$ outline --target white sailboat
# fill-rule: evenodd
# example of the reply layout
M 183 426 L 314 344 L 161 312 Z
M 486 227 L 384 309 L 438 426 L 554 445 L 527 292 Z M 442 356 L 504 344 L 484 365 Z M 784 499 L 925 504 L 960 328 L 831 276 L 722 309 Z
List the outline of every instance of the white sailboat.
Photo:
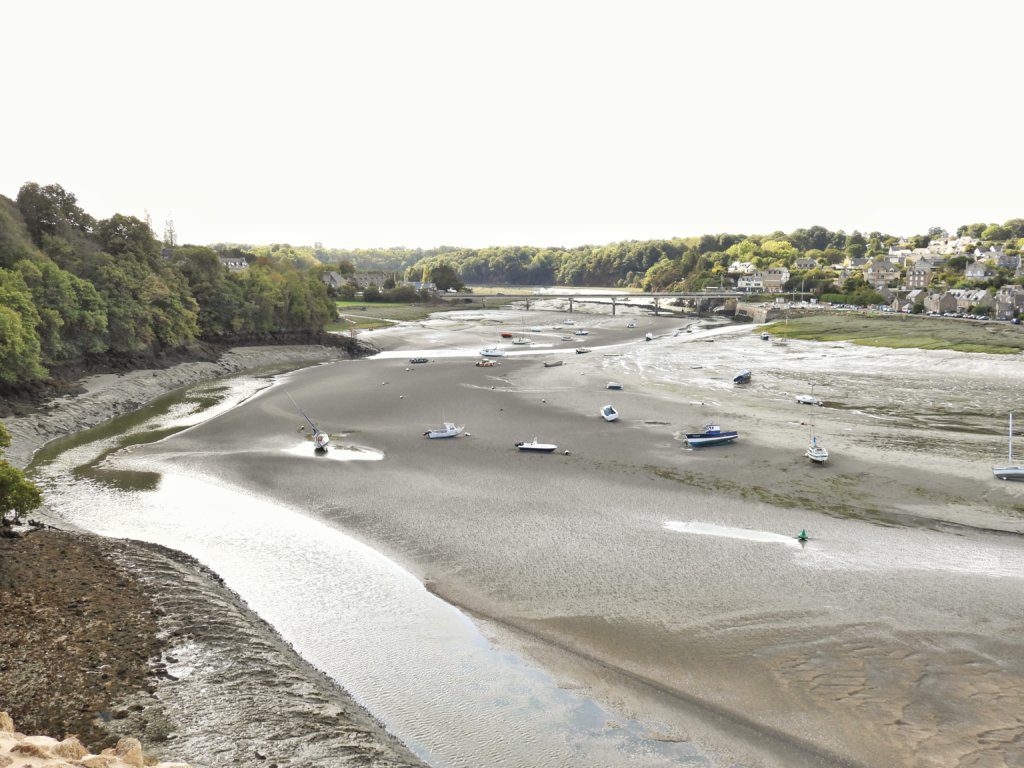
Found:
M 804 455 L 813 462 L 823 464 L 829 459 L 829 453 L 825 447 L 817 443 L 817 438 L 814 431 L 813 415 L 810 421 L 809 436 L 809 443 Z
M 1013 438 L 1013 417 L 1012 412 L 1009 415 L 1008 442 L 1008 457 L 1006 466 L 994 466 L 992 470 L 995 477 L 1002 480 L 1024 480 L 1024 465 L 1013 463 L 1013 450 L 1012 446 Z
M 315 452 L 320 453 L 326 453 L 330 440 L 329 434 L 319 429 L 304 411 L 293 399 L 288 391 L 284 390 L 289 399 L 312 429 L 312 437 Z

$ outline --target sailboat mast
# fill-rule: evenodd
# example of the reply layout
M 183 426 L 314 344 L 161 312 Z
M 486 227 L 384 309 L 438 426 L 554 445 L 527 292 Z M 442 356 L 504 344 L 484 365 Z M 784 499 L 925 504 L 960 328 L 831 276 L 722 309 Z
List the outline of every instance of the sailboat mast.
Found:
M 1013 432 L 1013 416 L 1012 411 L 1009 415 L 1009 428 L 1008 451 L 1008 466 L 1012 466 L 1013 462 L 1012 446 Z

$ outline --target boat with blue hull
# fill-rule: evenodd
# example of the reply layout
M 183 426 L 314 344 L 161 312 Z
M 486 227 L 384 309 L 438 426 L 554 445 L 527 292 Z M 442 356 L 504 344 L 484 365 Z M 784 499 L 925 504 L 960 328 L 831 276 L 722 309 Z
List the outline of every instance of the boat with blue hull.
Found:
M 750 370 L 744 369 L 737 373 L 733 378 L 733 384 L 745 384 L 750 382 L 752 374 Z
M 690 447 L 701 447 L 726 444 L 738 438 L 738 432 L 733 430 L 722 430 L 719 425 L 706 425 L 700 433 L 687 433 L 686 438 L 687 442 Z

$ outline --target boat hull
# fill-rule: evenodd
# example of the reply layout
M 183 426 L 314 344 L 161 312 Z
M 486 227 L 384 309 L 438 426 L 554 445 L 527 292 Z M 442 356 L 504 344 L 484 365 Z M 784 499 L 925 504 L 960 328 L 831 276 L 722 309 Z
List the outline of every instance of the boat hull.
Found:
M 810 460 L 815 463 L 823 464 L 827 462 L 829 455 L 827 451 L 823 449 L 808 448 L 804 455 Z
M 557 449 L 557 445 L 536 443 L 531 443 L 519 442 L 515 447 L 522 452 L 545 453 L 551 453 Z
M 993 467 L 992 471 L 995 477 L 1002 480 L 1011 480 L 1024 481 L 1024 466 L 1019 466 Z
M 738 438 L 738 432 L 726 432 L 719 435 L 710 436 L 701 434 L 686 434 L 686 440 L 690 447 L 703 447 L 726 444 L 730 443 Z

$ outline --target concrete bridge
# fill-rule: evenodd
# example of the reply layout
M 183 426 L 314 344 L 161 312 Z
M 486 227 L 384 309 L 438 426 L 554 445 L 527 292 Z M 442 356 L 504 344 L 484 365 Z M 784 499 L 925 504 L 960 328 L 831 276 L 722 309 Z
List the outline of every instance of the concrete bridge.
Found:
M 525 295 L 511 297 L 525 302 L 527 311 L 531 302 L 559 299 L 567 300 L 569 304 L 569 312 L 573 313 L 575 304 L 589 303 L 587 302 L 606 304 L 610 301 L 613 317 L 618 306 L 632 306 L 646 308 L 653 307 L 655 315 L 660 315 L 661 302 L 682 299 L 698 304 L 708 300 L 734 304 L 746 294 L 723 290 L 716 291 L 645 293 L 640 294 L 632 293 L 550 293 Z M 458 300 L 466 296 L 459 294 L 446 294 L 441 297 L 447 300 Z M 636 299 L 644 299 L 644 302 L 637 302 Z

